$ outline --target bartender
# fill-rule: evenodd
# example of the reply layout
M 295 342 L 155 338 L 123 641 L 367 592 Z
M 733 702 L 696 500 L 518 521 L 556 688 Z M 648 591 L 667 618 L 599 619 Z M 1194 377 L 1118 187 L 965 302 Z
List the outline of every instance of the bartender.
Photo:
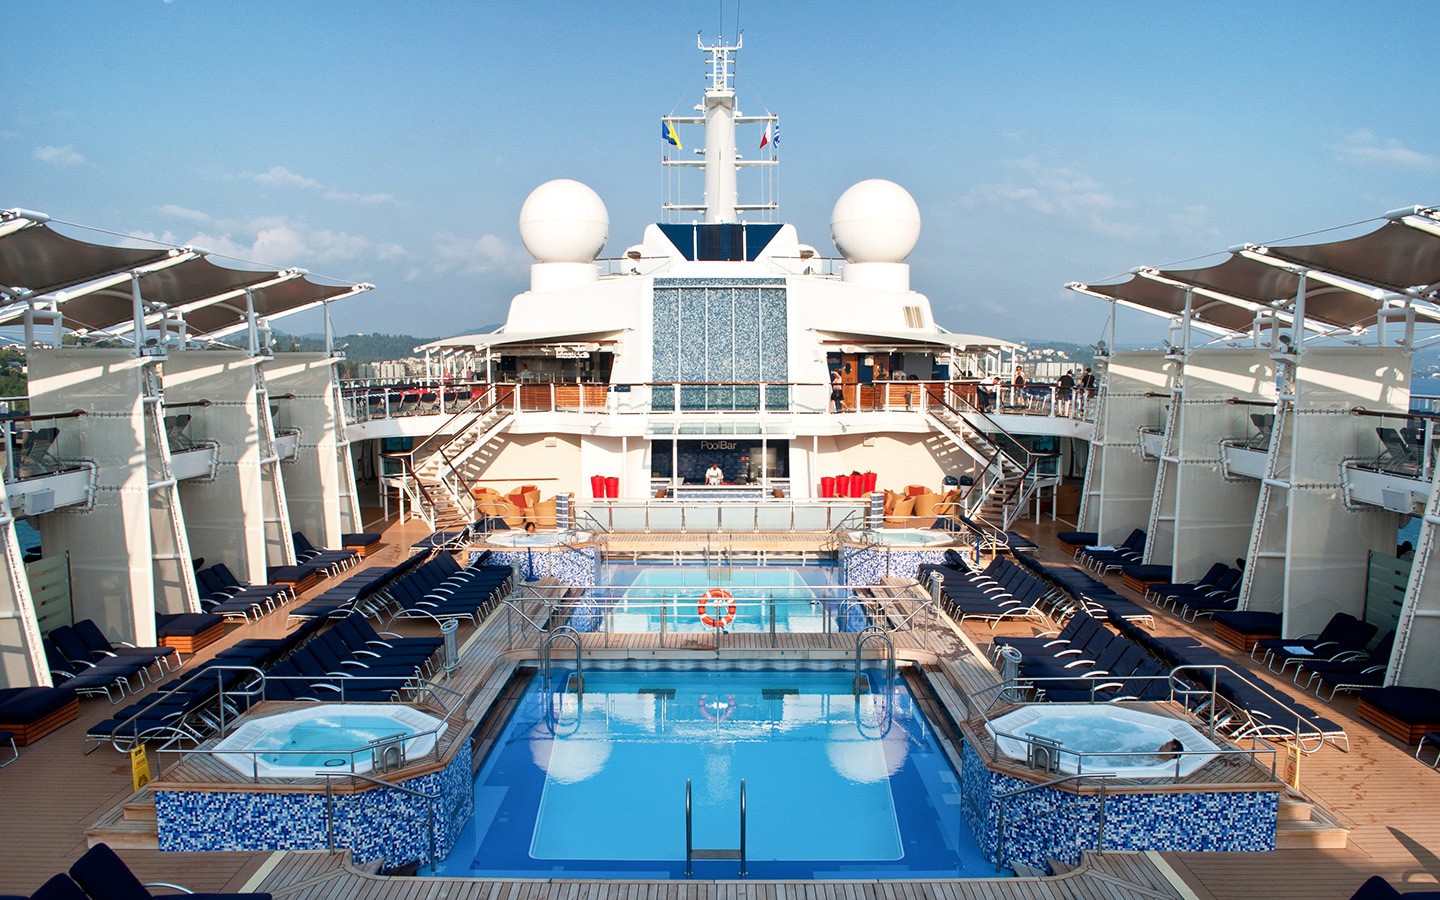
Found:
M 724 479 L 724 474 L 717 461 L 713 461 L 705 474 L 705 483 L 710 486 L 718 486 L 722 484 Z

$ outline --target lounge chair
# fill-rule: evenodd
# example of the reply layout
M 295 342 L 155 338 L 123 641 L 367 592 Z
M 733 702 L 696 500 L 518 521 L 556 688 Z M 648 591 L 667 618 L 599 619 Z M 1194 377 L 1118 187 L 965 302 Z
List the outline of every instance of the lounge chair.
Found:
M 1403 898 L 1407 900 L 1440 900 L 1440 891 L 1418 891 L 1400 892 L 1381 876 L 1375 875 L 1366 880 L 1351 896 L 1349 900 L 1399 900 Z
M 1420 448 L 1408 444 L 1396 429 L 1388 427 L 1377 427 L 1376 432 L 1383 446 L 1382 452 L 1374 459 L 1372 464 L 1383 471 L 1401 474 L 1414 474 L 1419 471 L 1421 462 Z
M 1440 732 L 1440 689 L 1397 685 L 1384 687 L 1364 689 L 1360 692 L 1357 710 L 1359 717 L 1407 744 L 1417 744 L 1426 733 Z
M 51 473 L 61 468 L 61 461 L 53 454 L 53 446 L 59 435 L 59 428 L 51 426 L 32 430 L 24 437 L 17 461 L 17 473 L 19 478 L 27 478 Z
M 167 445 L 172 453 L 188 451 L 195 448 L 194 441 L 185 433 L 192 420 L 191 414 L 178 414 L 164 417 Z
M 266 893 L 204 894 L 191 892 L 186 888 L 166 883 L 142 884 L 123 861 L 103 842 L 92 847 L 70 867 L 69 874 L 91 900 L 149 900 L 155 896 L 150 892 L 149 887 L 162 887 L 180 891 L 192 900 L 271 900 L 272 894 Z
M 1247 440 L 1244 446 L 1249 449 L 1258 450 L 1268 450 L 1276 416 L 1272 413 L 1252 413 L 1249 418 L 1258 433 Z
M 1386 674 L 1396 632 L 1390 630 L 1368 654 L 1355 653 L 1349 656 L 1326 661 L 1307 662 L 1302 660 L 1295 675 L 1295 683 L 1300 684 L 1301 675 L 1308 676 L 1304 685 L 1320 698 L 1322 689 L 1329 687 L 1329 695 L 1322 699 L 1333 700 L 1336 693 L 1357 691 L 1363 688 L 1382 686 Z
M 181 667 L 182 661 L 179 651 L 170 647 L 141 647 L 125 642 L 111 642 L 93 620 L 85 619 L 77 622 L 72 626 L 73 634 L 89 652 L 92 658 L 114 657 L 152 660 L 163 670 L 173 670 Z M 58 628 L 50 634 L 54 637 Z
M 1278 638 L 1259 641 L 1250 656 L 1255 659 L 1257 651 L 1264 650 L 1259 660 L 1273 671 L 1283 674 L 1290 665 L 1298 665 L 1304 662 L 1333 660 L 1362 649 L 1379 630 L 1375 626 L 1344 613 L 1335 613 L 1320 634 L 1291 638 Z

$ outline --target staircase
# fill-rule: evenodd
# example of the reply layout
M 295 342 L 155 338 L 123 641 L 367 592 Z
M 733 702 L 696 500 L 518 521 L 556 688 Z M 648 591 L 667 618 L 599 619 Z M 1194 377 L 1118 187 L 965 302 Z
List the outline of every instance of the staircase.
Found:
M 109 810 L 93 825 L 85 830 L 88 847 L 103 842 L 116 849 L 159 849 L 157 816 L 154 794 L 147 788 L 142 788 L 117 806 Z
M 407 491 L 415 508 L 434 531 L 463 527 L 474 520 L 476 512 L 469 482 L 462 473 L 462 466 L 473 459 L 508 426 L 515 409 L 506 401 L 497 401 L 492 392 L 487 392 L 463 408 L 417 445 L 410 453 L 410 472 L 414 489 Z
M 926 409 L 932 425 L 976 462 L 975 484 L 962 498 L 963 514 L 1008 529 L 1024 508 L 1034 490 L 1033 472 L 1036 455 L 982 412 L 968 405 L 954 406 L 944 403 L 932 403 Z
M 1347 846 L 1349 829 L 1342 826 L 1326 812 L 1298 794 L 1282 793 L 1279 800 L 1275 845 L 1276 849 L 1341 849 Z

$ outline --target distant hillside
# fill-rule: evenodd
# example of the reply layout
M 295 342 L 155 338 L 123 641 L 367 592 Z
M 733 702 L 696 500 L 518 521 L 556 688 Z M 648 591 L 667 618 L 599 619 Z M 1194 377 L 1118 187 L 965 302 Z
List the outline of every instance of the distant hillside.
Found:
M 407 358 L 416 356 L 415 348 L 434 339 L 429 337 L 417 337 L 412 335 L 368 333 L 339 336 L 334 339 L 334 345 L 337 349 L 343 346 L 346 359 L 356 363 L 379 362 Z M 324 338 L 311 335 L 296 336 L 277 333 L 274 337 L 274 346 L 278 351 L 324 352 Z

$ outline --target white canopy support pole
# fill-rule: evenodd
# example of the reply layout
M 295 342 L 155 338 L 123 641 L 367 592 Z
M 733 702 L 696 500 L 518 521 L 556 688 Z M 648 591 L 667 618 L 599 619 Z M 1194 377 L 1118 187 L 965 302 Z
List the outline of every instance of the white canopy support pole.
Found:
M 144 306 L 140 281 L 141 275 L 133 271 L 130 275 L 132 286 L 132 310 L 135 333 L 134 348 L 136 357 L 143 356 L 145 343 L 147 338 L 145 321 Z
M 1185 298 L 1181 324 L 1181 348 L 1183 353 L 1188 354 L 1191 348 L 1191 324 L 1193 317 L 1193 288 L 1187 287 L 1185 291 Z
M 185 313 L 237 299 L 250 291 L 261 290 L 301 277 L 306 271 L 301 269 L 291 269 L 276 272 L 275 276 L 244 287 L 230 290 L 176 306 L 174 312 Z M 117 335 L 128 333 L 133 327 L 132 323 L 124 322 L 107 329 L 104 333 Z M 147 318 L 147 323 L 154 324 L 163 314 L 151 313 Z
M 245 322 L 247 334 L 247 352 L 250 357 L 254 357 L 260 354 L 258 323 L 254 301 L 253 289 L 247 288 L 245 292 L 246 311 L 245 316 Z
M 1299 279 L 1293 309 L 1294 322 L 1292 328 L 1293 351 L 1298 357 L 1303 348 L 1305 327 L 1305 308 L 1307 285 L 1309 270 L 1301 269 L 1294 272 Z
M 322 301 L 321 305 L 323 318 L 324 332 L 324 344 L 326 356 L 334 356 L 334 341 L 333 326 L 328 301 Z

